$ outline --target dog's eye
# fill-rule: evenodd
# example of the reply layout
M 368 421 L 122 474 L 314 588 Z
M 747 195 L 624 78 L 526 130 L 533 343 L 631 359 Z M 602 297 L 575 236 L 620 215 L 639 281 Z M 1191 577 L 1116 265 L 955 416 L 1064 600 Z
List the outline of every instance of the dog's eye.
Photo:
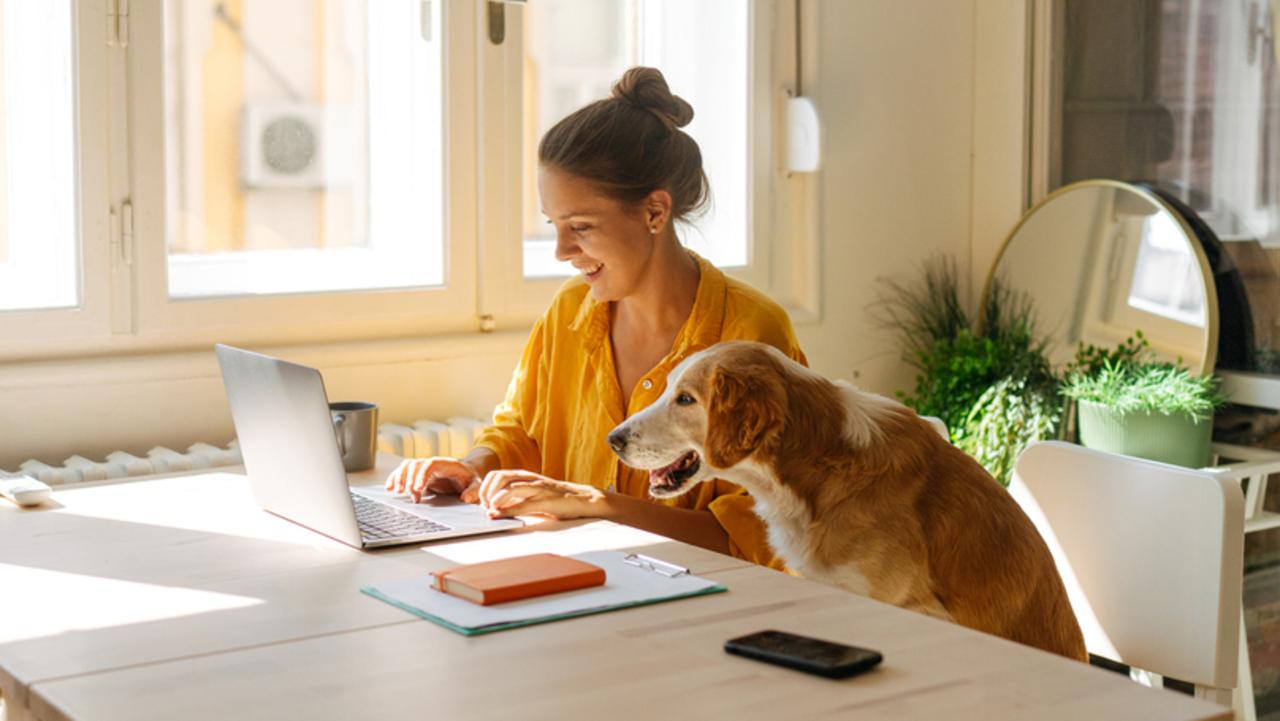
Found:
M 696 402 L 694 398 L 687 393 L 679 393 L 675 400 L 677 405 L 690 405 Z

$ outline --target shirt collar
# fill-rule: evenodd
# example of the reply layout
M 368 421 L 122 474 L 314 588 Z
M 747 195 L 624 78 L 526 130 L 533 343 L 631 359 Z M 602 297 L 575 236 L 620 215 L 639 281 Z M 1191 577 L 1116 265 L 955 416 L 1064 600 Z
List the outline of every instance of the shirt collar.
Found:
M 698 254 L 686 249 L 698 264 L 700 273 L 699 283 L 693 308 L 673 343 L 672 356 L 682 357 L 720 341 L 725 312 L 727 283 L 724 273 Z M 583 333 L 583 343 L 589 348 L 595 349 L 607 338 L 609 330 L 608 304 L 596 301 L 588 290 L 570 326 L 570 330 Z

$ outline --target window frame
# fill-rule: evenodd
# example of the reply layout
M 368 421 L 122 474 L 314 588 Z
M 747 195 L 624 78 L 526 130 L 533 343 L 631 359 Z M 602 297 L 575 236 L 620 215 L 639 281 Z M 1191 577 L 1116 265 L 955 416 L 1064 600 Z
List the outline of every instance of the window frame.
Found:
M 139 337 L 183 346 L 218 341 L 247 344 L 343 341 L 473 330 L 476 326 L 473 307 L 476 252 L 472 220 L 476 215 L 470 156 L 465 152 L 451 152 L 451 148 L 469 148 L 474 142 L 471 47 L 475 34 L 472 14 L 442 8 L 444 68 L 443 184 L 451 190 L 444 204 L 444 286 L 437 288 L 315 292 L 276 295 L 170 298 L 168 290 L 164 144 L 145 141 L 164 136 L 163 2 L 154 2 L 134 9 L 131 22 L 135 36 L 129 55 L 133 125 L 131 142 L 135 166 L 132 176 L 136 256 L 133 331 Z
M 521 33 L 509 31 L 502 46 L 488 40 L 489 0 L 443 3 L 445 123 L 445 287 L 440 289 L 341 291 L 272 296 L 168 298 L 165 205 L 165 148 L 153 140 L 164 135 L 163 1 L 76 0 L 77 125 L 81 303 L 79 308 L 0 312 L 0 333 L 15 340 L 0 350 L 0 361 L 182 352 L 222 342 L 261 346 L 367 343 L 382 339 L 439 337 L 499 330 L 525 332 L 565 279 L 523 279 L 520 168 L 519 148 L 521 129 Z M 750 13 L 749 214 L 748 266 L 726 270 L 772 295 L 802 324 L 819 319 L 820 278 L 816 232 L 817 195 L 814 175 L 787 173 L 783 165 L 785 103 L 798 87 L 797 3 L 791 0 L 757 0 Z M 805 47 L 805 77 L 816 77 L 816 47 Z M 504 4 L 507 28 L 519 27 L 520 4 Z M 117 13 L 126 36 L 116 41 L 110 31 Z
M 112 295 L 120 280 L 114 271 L 110 241 L 111 217 L 108 210 L 112 176 L 109 165 L 112 130 L 116 128 L 113 88 L 119 83 L 120 67 L 110 55 L 102 30 L 108 0 L 80 0 L 72 3 L 74 90 L 75 178 L 77 198 L 76 239 L 78 262 L 78 306 L 69 308 L 0 311 L 0 336 L 22 341 L 7 343 L 0 349 L 0 360 L 42 352 L 71 351 L 109 339 L 113 330 Z
M 786 0 L 755 0 L 748 5 L 749 61 L 748 166 L 751 175 L 747 197 L 748 224 L 747 265 L 725 269 L 726 273 L 758 287 L 782 304 L 798 322 L 813 322 L 819 317 L 818 251 L 808 219 L 817 215 L 809 196 L 814 195 L 805 175 L 788 173 L 783 166 L 785 101 L 796 93 L 798 68 L 796 39 L 797 2 Z M 487 205 L 480 222 L 481 279 L 479 283 L 479 313 L 497 327 L 525 327 L 538 317 L 566 278 L 525 278 L 523 274 L 523 198 L 521 156 L 523 137 L 523 34 L 517 30 L 522 26 L 523 3 L 506 5 L 505 37 L 501 46 L 482 38 L 479 67 L 481 142 L 477 150 L 482 197 L 496 199 Z M 476 7 L 478 15 L 488 14 L 483 2 Z

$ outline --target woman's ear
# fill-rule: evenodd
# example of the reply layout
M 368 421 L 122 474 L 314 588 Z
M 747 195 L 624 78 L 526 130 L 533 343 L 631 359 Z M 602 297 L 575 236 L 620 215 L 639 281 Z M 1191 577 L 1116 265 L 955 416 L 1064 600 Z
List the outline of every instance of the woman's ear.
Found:
M 708 405 L 708 428 L 705 448 L 708 462 L 714 467 L 724 469 L 733 467 L 762 447 L 781 427 L 785 420 L 786 408 L 785 390 L 776 376 L 768 373 L 750 373 L 745 369 L 729 369 L 721 367 L 714 370 L 711 381 L 711 399 Z
M 663 232 L 671 219 L 672 197 L 666 190 L 658 189 L 650 193 L 643 202 L 645 222 L 651 235 L 657 235 Z

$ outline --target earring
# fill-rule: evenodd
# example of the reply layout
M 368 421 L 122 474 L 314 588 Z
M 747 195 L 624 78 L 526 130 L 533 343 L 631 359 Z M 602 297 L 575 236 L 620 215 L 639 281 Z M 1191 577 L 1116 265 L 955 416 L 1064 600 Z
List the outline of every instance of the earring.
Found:
M 655 234 L 655 236 L 658 232 L 658 228 L 655 226 L 656 227 L 651 227 L 650 230 L 651 234 Z

